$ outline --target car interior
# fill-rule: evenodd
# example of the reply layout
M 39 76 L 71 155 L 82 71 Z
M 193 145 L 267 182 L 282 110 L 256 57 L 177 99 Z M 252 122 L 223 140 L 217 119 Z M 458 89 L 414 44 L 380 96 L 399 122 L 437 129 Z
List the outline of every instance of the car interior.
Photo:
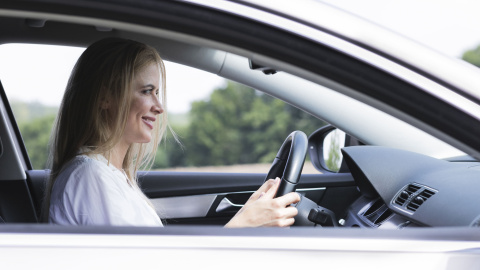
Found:
M 225 23 L 235 25 L 230 31 L 214 29 L 202 32 L 185 22 L 165 20 L 163 29 L 139 25 L 115 23 L 107 20 L 84 22 L 80 16 L 44 18 L 38 14 L 19 11 L 0 18 L 0 44 L 21 43 L 46 44 L 85 47 L 99 39 L 112 36 L 133 39 L 154 46 L 165 60 L 196 68 L 245 85 L 282 100 L 330 124 L 306 135 L 304 143 L 293 143 L 287 133 L 285 150 L 279 152 L 270 172 L 278 176 L 285 176 L 289 168 L 295 168 L 299 181 L 293 189 L 305 196 L 305 205 L 299 206 L 298 225 L 314 227 L 376 228 L 395 229 L 425 227 L 480 226 L 480 197 L 475 193 L 480 187 L 480 167 L 476 159 L 445 142 L 453 142 L 455 133 L 478 125 L 474 117 L 466 119 L 461 130 L 450 132 L 458 117 L 466 118 L 456 108 L 435 99 L 431 103 L 425 95 L 415 96 L 416 86 L 348 55 L 325 46 L 315 45 L 291 34 L 255 26 L 255 31 L 271 34 L 272 42 L 262 46 L 256 39 L 248 43 L 237 33 L 254 31 L 249 23 L 233 17 L 225 19 Z M 253 192 L 269 177 L 268 173 L 228 173 L 151 171 L 140 173 L 139 180 L 142 188 L 158 209 L 167 225 L 223 225 L 234 215 Z M 21 223 L 39 223 L 48 170 L 33 169 L 4 87 L 0 86 L 0 221 L 8 224 Z M 326 166 L 324 156 L 326 137 L 337 128 L 346 133 L 342 164 L 338 171 L 332 171 Z M 300 174 L 306 154 L 319 173 Z M 309 53 L 312 59 L 301 60 L 312 65 L 304 69 L 298 69 L 296 57 L 304 57 Z M 211 24 L 222 17 L 199 9 L 199 16 L 212 16 Z M 439 111 L 452 116 L 447 123 L 438 115 Z M 272 43 L 281 42 L 283 47 L 275 48 Z M 246 43 L 237 46 L 231 45 L 238 40 Z M 424 144 L 412 144 L 416 141 L 429 141 Z M 140 23 L 142 18 L 132 18 Z M 399 99 L 401 93 L 408 97 Z M 428 110 L 421 106 L 428 103 Z M 423 123 L 430 121 L 430 126 Z

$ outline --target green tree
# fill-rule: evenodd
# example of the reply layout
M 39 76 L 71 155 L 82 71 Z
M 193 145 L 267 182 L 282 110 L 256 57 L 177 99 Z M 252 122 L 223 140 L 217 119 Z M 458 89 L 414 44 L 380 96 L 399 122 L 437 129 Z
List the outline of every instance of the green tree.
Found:
M 35 102 L 27 102 L 17 101 L 13 100 L 10 104 L 14 113 L 17 123 L 22 124 L 26 122 L 29 122 L 35 119 L 40 118 L 47 116 L 56 115 L 59 108 L 52 106 L 47 106 L 39 102 L 33 101 Z
M 11 101 L 11 106 L 26 148 L 33 168 L 38 169 L 45 169 L 48 155 L 48 144 L 53 124 L 58 108 L 53 106 L 47 106 L 38 102 L 31 102 Z
M 191 123 L 187 130 L 185 146 L 186 164 L 198 166 L 209 165 L 221 165 L 271 162 L 287 135 L 294 130 L 302 130 L 308 134 L 325 124 L 323 122 L 281 101 L 242 85 L 230 81 L 225 88 L 217 89 L 213 92 L 208 101 L 198 101 L 193 103 L 190 115 Z
M 54 113 L 42 117 L 31 120 L 31 121 L 19 123 L 19 128 L 23 139 L 31 162 L 34 169 L 42 169 L 46 168 L 46 164 L 48 155 L 48 144 L 50 137 L 51 131 L 55 117 Z
M 463 54 L 462 59 L 478 67 L 480 67 L 480 46 L 477 47 L 477 48 L 470 50 L 467 51 Z
M 181 167 L 186 166 L 184 152 L 182 143 L 176 141 L 171 133 L 168 131 L 165 140 L 160 144 L 156 154 L 155 160 L 153 166 L 152 164 L 152 169 L 157 169 L 175 167 Z M 172 128 L 181 141 L 185 133 L 188 126 L 184 125 L 172 124 Z
M 229 82 L 226 88 L 215 90 L 211 95 L 209 101 L 198 101 L 193 103 L 190 113 L 190 124 L 186 135 L 185 150 L 188 165 L 202 166 L 207 165 L 226 165 L 246 162 L 245 152 L 251 152 L 251 146 L 244 134 L 250 128 L 242 118 L 244 114 L 250 110 L 256 97 L 255 91 L 242 85 L 236 84 Z

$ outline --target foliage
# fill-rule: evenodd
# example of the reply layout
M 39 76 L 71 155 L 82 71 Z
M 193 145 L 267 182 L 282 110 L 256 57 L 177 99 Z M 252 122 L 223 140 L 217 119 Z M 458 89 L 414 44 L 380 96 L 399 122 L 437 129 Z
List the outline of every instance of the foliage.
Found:
M 176 167 L 181 167 L 185 166 L 185 158 L 183 146 L 181 143 L 176 141 L 172 133 L 168 132 L 164 141 L 160 145 L 157 151 L 154 163 L 152 167 L 154 169 Z M 172 124 L 172 129 L 174 130 L 180 141 L 184 133 L 188 125 L 184 125 Z
M 29 122 L 23 122 L 19 123 L 19 128 L 21 132 L 29 157 L 32 164 L 33 168 L 37 169 L 41 169 L 46 168 L 46 164 L 48 155 L 48 144 L 50 137 L 51 131 L 55 117 L 54 113 L 42 117 L 36 118 Z
M 38 169 L 46 168 L 46 164 L 48 155 L 48 144 L 52 127 L 58 108 L 51 106 L 46 106 L 38 102 L 29 102 L 11 101 L 11 106 L 27 150 L 33 168 Z
M 59 108 L 52 106 L 46 106 L 39 102 L 22 102 L 13 100 L 10 104 L 14 113 L 16 120 L 19 125 L 27 122 L 31 122 L 36 119 L 41 118 L 48 116 L 56 115 Z
M 185 148 L 186 164 L 191 166 L 216 165 L 223 165 L 272 162 L 280 146 L 289 133 L 295 130 L 301 130 L 309 134 L 326 123 L 309 115 L 277 99 L 272 98 L 240 84 L 229 82 L 225 88 L 215 90 L 208 101 L 198 101 L 193 103 L 190 113 L 190 122 L 186 134 Z
M 462 59 L 478 67 L 480 67 L 480 46 L 477 47 L 477 48 L 470 50 L 467 51 L 463 54 Z

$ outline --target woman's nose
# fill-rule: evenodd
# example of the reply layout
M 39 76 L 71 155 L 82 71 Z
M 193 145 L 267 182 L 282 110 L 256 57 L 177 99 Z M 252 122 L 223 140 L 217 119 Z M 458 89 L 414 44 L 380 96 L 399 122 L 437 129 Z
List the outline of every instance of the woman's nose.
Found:
M 152 111 L 157 114 L 160 114 L 164 112 L 164 109 L 159 99 L 155 98 L 154 101 L 153 108 L 152 106 Z

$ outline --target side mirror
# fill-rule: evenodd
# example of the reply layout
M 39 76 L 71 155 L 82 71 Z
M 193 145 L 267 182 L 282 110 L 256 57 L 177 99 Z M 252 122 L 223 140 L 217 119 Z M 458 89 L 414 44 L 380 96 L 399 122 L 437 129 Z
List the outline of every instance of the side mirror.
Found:
M 312 163 L 317 170 L 324 172 L 324 171 L 331 172 L 349 172 L 348 168 L 345 163 L 341 152 L 341 148 L 348 146 L 364 144 L 353 137 L 331 125 L 327 125 L 312 133 L 309 138 L 309 152 Z
M 341 150 L 345 145 L 345 138 L 346 134 L 342 131 L 335 128 L 327 133 L 323 141 L 323 158 L 325 165 L 325 169 L 334 172 L 339 172 L 343 160 L 343 156 Z

